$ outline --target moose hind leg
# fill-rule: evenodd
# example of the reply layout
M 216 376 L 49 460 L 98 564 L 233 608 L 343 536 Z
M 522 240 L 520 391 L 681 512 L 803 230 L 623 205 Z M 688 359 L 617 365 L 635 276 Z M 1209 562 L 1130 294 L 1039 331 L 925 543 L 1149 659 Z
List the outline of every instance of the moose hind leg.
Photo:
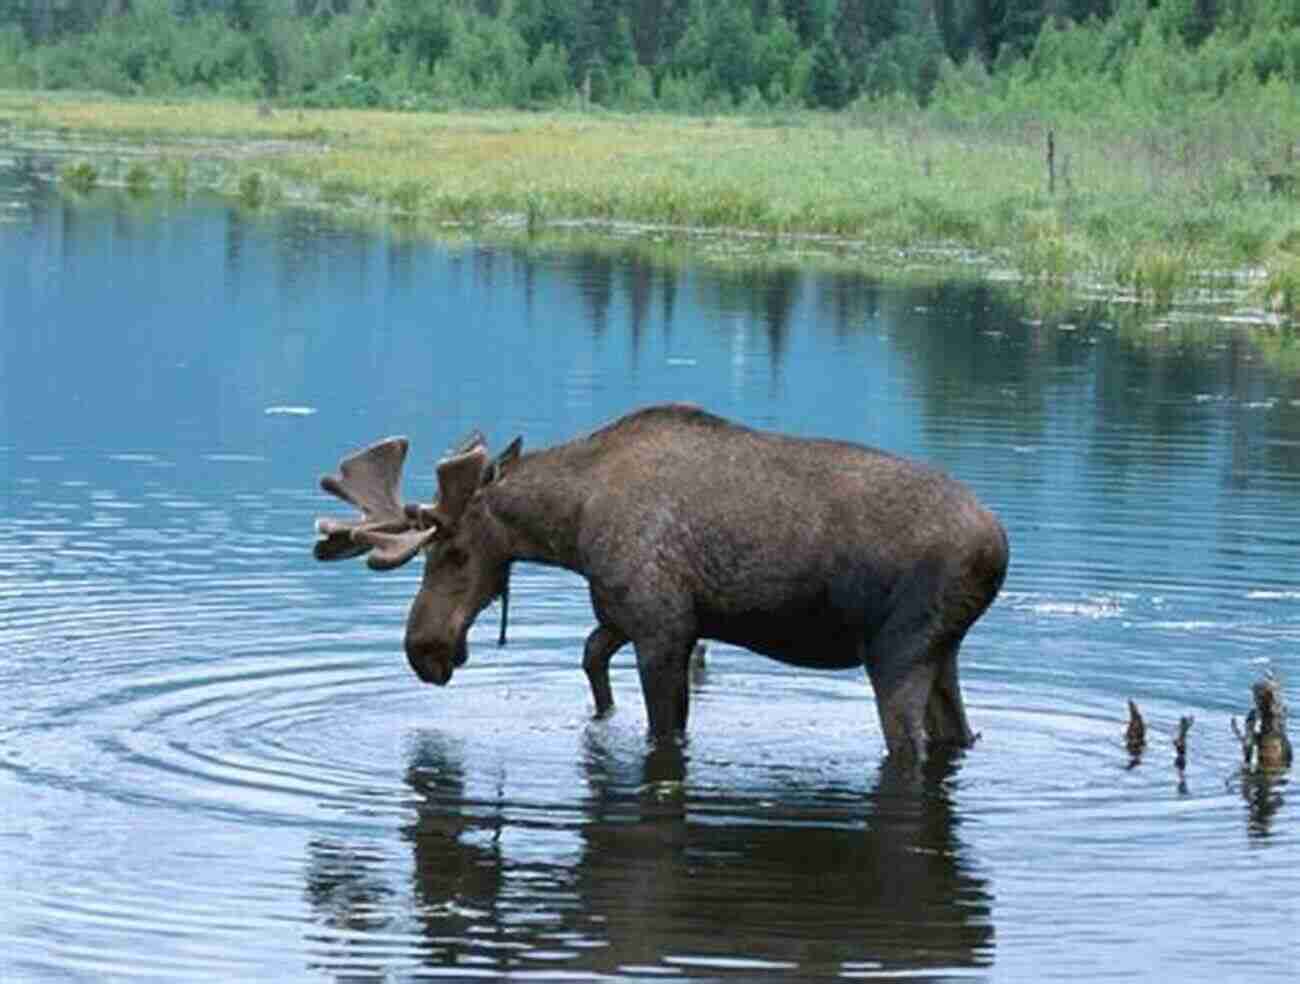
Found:
M 603 717 L 609 714 L 613 707 L 612 691 L 609 679 L 609 664 L 615 652 L 627 641 L 627 637 L 611 626 L 601 623 L 589 635 L 584 646 L 583 668 L 587 676 L 594 700 L 596 717 Z
M 878 712 L 889 755 L 902 760 L 919 760 L 924 752 L 926 732 L 926 713 L 937 675 L 937 669 L 924 653 L 911 648 L 882 653 L 873 645 L 875 654 L 867 658 L 867 671 L 875 694 Z
M 874 637 L 867 641 L 864 662 L 875 693 L 884 736 L 890 756 L 919 759 L 924 752 L 927 738 L 938 743 L 967 745 L 972 741 L 958 685 L 956 655 L 967 621 L 950 567 L 942 559 L 933 558 L 918 565 L 894 590 L 891 613 Z M 966 623 L 954 629 L 955 622 Z
M 954 643 L 943 648 L 938 667 L 926 706 L 925 727 L 931 743 L 968 749 L 977 738 L 969 726 L 959 685 L 957 659 L 959 645 Z

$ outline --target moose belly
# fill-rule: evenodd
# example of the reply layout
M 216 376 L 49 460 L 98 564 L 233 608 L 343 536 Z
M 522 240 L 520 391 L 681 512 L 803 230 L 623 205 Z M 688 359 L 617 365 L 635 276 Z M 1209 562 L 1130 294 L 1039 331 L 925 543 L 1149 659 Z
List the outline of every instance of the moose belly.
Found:
M 700 632 L 701 637 L 736 645 L 787 664 L 814 669 L 844 669 L 862 665 L 861 645 L 862 627 L 850 627 L 829 612 L 812 612 L 794 615 L 775 616 L 768 613 L 749 613 L 720 618 L 701 619 Z

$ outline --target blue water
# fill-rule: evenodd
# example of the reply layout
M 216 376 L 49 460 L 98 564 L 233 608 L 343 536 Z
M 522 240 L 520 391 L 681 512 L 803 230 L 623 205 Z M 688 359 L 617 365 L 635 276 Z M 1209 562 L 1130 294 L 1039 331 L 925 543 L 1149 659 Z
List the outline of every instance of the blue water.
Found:
M 957 284 L 910 288 L 794 267 L 729 272 L 624 245 L 436 244 L 399 229 L 359 230 L 310 210 L 250 214 L 219 200 L 135 201 L 112 191 L 67 198 L 49 185 L 47 163 L 0 152 L 0 980 L 796 979 L 908 975 L 929 980 L 1290 979 L 1300 967 L 1300 823 L 1287 780 L 1243 777 L 1229 719 L 1249 709 L 1249 685 L 1271 666 L 1294 701 L 1300 650 L 1300 383 L 1270 353 L 1291 339 L 1185 312 L 1168 315 L 1085 304 L 1044 319 L 998 288 Z M 719 645 L 696 687 L 684 769 L 667 782 L 643 743 L 644 714 L 630 651 L 614 660 L 615 715 L 596 723 L 579 660 L 591 619 L 584 584 L 571 574 L 525 565 L 514 573 L 509 646 L 497 650 L 495 607 L 471 633 L 472 659 L 446 690 L 421 686 L 406 666 L 400 638 L 419 563 L 387 575 L 311 560 L 314 516 L 345 512 L 315 486 L 345 453 L 389 433 L 410 436 L 406 496 L 432 498 L 434 459 L 474 427 L 497 449 L 518 434 L 533 448 L 581 434 L 641 404 L 688 399 L 752 425 L 866 442 L 933 462 L 965 480 L 1006 523 L 1014 560 L 1002 596 L 967 638 L 960 665 L 977 747 L 918 776 L 882 767 L 883 744 L 864 674 L 798 671 Z M 1121 741 L 1130 696 L 1144 709 L 1152 740 L 1135 766 Z M 1169 735 L 1181 714 L 1195 715 L 1186 771 L 1175 771 Z

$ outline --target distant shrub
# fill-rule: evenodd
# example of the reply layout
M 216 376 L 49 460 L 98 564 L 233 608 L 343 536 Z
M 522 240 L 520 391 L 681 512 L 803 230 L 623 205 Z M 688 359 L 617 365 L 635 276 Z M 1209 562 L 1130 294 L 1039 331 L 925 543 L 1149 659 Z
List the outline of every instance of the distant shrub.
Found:
M 125 182 L 129 194 L 138 197 L 148 195 L 152 191 L 153 176 L 149 169 L 142 163 L 136 162 L 129 167 L 125 176 Z
M 263 176 L 258 171 L 251 171 L 241 176 L 238 183 L 238 196 L 241 203 L 246 207 L 252 209 L 258 208 L 265 202 L 267 189 Z
M 85 194 L 92 190 L 98 181 L 99 176 L 97 168 L 91 163 L 87 161 L 80 161 L 66 164 L 62 169 L 60 175 L 62 182 L 67 186 L 78 193 Z
M 387 196 L 389 204 L 395 211 L 409 215 L 415 214 L 419 209 L 422 201 L 425 197 L 426 189 L 422 183 L 417 181 L 404 181 L 391 190 Z
M 305 92 L 296 101 L 302 106 L 312 108 L 338 108 L 355 109 L 376 108 L 387 105 L 389 101 L 383 89 L 373 82 L 354 74 L 347 74 L 342 77 Z
M 190 162 L 182 158 L 170 158 L 165 160 L 161 164 L 171 195 L 176 198 L 184 198 L 188 192 L 190 169 Z
M 528 65 L 525 82 L 528 99 L 539 102 L 561 101 L 573 91 L 569 78 L 569 58 L 564 48 L 548 42 L 542 45 Z
M 343 179 L 331 178 L 323 182 L 319 188 L 319 194 L 322 201 L 332 204 L 349 204 L 357 192 L 351 182 Z

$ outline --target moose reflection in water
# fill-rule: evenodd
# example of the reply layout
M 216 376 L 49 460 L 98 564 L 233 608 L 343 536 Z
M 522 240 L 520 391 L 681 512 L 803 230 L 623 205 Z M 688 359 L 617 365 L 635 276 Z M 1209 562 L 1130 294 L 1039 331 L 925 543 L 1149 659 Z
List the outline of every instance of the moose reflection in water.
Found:
M 719 639 L 796 666 L 825 669 L 866 667 L 890 755 L 917 761 L 929 744 L 966 747 L 974 742 L 959 685 L 957 657 L 965 633 L 993 601 L 1005 577 L 1009 549 L 1003 527 L 967 488 L 935 469 L 850 442 L 796 438 L 739 426 L 694 407 L 673 404 L 645 408 L 568 444 L 524 455 L 518 438 L 493 461 L 477 433 L 437 466 L 439 497 L 433 505 L 403 504 L 398 488 L 407 446 L 402 438 L 382 442 L 347 459 L 321 487 L 361 509 L 359 520 L 319 520 L 315 556 L 325 561 L 371 552 L 371 566 L 387 570 L 426 552 L 425 575 L 407 618 L 406 657 L 420 679 L 443 686 L 468 658 L 466 636 L 477 614 L 504 591 L 511 563 L 526 561 L 567 568 L 587 578 L 597 625 L 586 640 L 584 662 L 599 715 L 610 710 L 609 659 L 629 640 L 634 644 L 651 737 L 666 742 L 685 731 L 689 710 L 688 660 L 698 638 Z
M 689 782 L 665 799 L 639 780 L 664 769 L 607 744 L 598 724 L 589 730 L 582 767 L 588 794 L 554 809 L 471 794 L 470 787 L 492 786 L 491 775 L 470 777 L 454 743 L 432 733 L 414 745 L 406 772 L 413 816 L 400 830 L 411 852 L 410 862 L 343 840 L 319 840 L 309 847 L 306 894 L 317 919 L 310 937 L 317 969 L 382 975 L 394 965 L 503 971 L 543 967 L 569 973 L 618 974 L 638 968 L 719 973 L 769 968 L 827 977 L 855 968 L 899 972 L 980 967 L 993 963 L 992 892 L 965 855 L 950 789 L 957 759 L 933 754 L 920 771 L 885 761 L 867 794 L 843 785 L 784 784 L 777 796 L 759 780 L 725 791 L 692 791 Z M 679 778 L 688 766 L 674 748 Z

